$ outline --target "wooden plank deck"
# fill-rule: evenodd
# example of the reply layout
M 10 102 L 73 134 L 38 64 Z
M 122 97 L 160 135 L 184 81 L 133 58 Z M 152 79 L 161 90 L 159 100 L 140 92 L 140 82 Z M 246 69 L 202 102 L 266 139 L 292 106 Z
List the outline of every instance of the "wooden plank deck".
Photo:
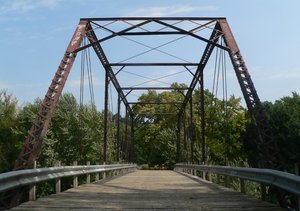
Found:
M 86 210 L 84 211 L 95 210 L 198 210 L 205 211 L 244 210 L 263 211 L 270 210 L 275 211 L 283 210 L 273 205 L 269 204 L 260 200 L 249 197 L 245 195 L 211 183 L 172 171 L 148 171 L 144 170 L 130 173 L 110 180 L 102 181 L 96 183 L 83 185 L 77 188 L 70 189 L 64 192 L 41 198 L 36 201 L 25 203 L 11 210 L 22 210 L 26 211 L 45 210 Z

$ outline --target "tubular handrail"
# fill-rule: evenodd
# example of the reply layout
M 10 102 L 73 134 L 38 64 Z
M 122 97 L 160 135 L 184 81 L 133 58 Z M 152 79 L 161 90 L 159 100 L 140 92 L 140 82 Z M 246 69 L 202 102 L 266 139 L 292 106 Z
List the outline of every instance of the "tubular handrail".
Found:
M 225 175 L 242 179 L 254 181 L 260 183 L 271 185 L 275 186 L 295 194 L 300 195 L 300 176 L 276 170 L 270 169 L 251 168 L 241 167 L 219 166 L 200 165 L 186 164 L 176 164 L 174 168 L 175 171 L 179 171 L 181 169 L 190 169 L 195 170 L 212 173 L 216 174 Z
M 126 169 L 135 169 L 137 164 L 114 164 L 112 165 L 92 165 L 70 166 L 64 166 L 44 168 L 30 169 L 14 171 L 4 173 L 0 174 L 0 192 L 1 192 L 23 186 L 36 184 L 42 182 L 65 177 L 96 173 Z

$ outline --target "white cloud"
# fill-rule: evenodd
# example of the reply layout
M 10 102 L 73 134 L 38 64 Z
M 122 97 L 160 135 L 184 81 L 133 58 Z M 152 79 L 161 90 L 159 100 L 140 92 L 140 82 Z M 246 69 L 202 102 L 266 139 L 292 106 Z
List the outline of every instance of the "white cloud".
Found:
M 24 13 L 37 9 L 44 8 L 51 9 L 55 8 L 60 0 L 6 0 L 4 4 L 1 6 L 0 7 L 0 15 L 3 15 L 11 13 Z
M 210 6 L 212 5 L 206 6 L 199 6 L 181 5 L 176 5 L 172 6 L 161 6 L 155 7 L 139 8 L 126 14 L 126 16 L 139 16 L 143 17 L 147 16 L 152 17 L 157 17 L 168 16 L 181 15 L 188 14 L 192 12 L 199 11 L 197 12 L 210 11 L 215 11 L 218 9 L 214 6 Z

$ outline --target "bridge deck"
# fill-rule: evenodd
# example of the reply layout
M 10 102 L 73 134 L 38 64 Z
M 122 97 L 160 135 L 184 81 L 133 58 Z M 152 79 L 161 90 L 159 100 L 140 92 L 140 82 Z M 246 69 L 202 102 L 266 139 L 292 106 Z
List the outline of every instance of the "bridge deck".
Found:
M 201 210 L 205 211 L 212 210 L 249 210 L 262 211 L 271 210 L 276 211 L 282 209 L 257 199 L 251 198 L 243 194 L 210 183 L 202 180 L 190 177 L 171 171 L 138 171 L 119 177 L 113 179 L 92 184 L 83 185 L 58 194 L 51 195 L 47 197 L 38 199 L 37 201 L 25 203 L 12 210 L 86 210 L 84 211 L 93 210 Z

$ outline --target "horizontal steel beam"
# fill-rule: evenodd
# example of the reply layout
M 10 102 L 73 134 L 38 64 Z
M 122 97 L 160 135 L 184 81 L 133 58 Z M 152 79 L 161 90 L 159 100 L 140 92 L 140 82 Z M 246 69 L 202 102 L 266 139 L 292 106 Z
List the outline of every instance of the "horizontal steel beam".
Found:
M 110 63 L 111 66 L 197 66 L 200 64 L 198 63 Z
M 162 104 L 173 104 L 177 105 L 178 104 L 182 104 L 182 102 L 128 102 L 128 104 L 136 105 L 140 105 L 155 104 L 159 105 Z
M 179 113 L 138 113 L 135 115 L 176 115 Z
M 158 31 L 150 32 L 146 31 L 148 32 L 130 32 L 122 33 L 119 35 L 126 36 L 132 36 L 147 35 L 181 35 L 186 34 L 181 32 L 175 31 Z
M 227 19 L 224 17 L 113 17 L 109 18 L 82 18 L 79 20 L 97 21 L 127 21 L 152 20 L 172 20 L 176 21 L 180 20 L 195 21 L 205 21 L 214 20 Z
M 211 173 L 230 176 L 253 181 L 260 183 L 271 185 L 278 187 L 293 193 L 300 195 L 300 177 L 292 174 L 276 170 L 269 169 L 251 168 L 238 167 L 222 166 L 211 166 L 201 165 L 179 164 L 175 164 L 175 170 L 186 169 L 192 169 Z
M 183 88 L 179 87 L 181 88 L 169 87 L 121 87 L 122 90 L 186 90 L 189 88 Z
M 48 168 L 30 169 L 14 171 L 9 172 L 0 174 L 0 192 L 28 185 L 32 185 L 37 183 L 51 180 L 65 177 L 82 175 L 87 174 L 95 173 L 104 172 L 123 169 L 135 169 L 137 165 L 133 164 L 117 164 L 113 165 L 101 165 L 79 166 L 70 166 L 52 167 Z

